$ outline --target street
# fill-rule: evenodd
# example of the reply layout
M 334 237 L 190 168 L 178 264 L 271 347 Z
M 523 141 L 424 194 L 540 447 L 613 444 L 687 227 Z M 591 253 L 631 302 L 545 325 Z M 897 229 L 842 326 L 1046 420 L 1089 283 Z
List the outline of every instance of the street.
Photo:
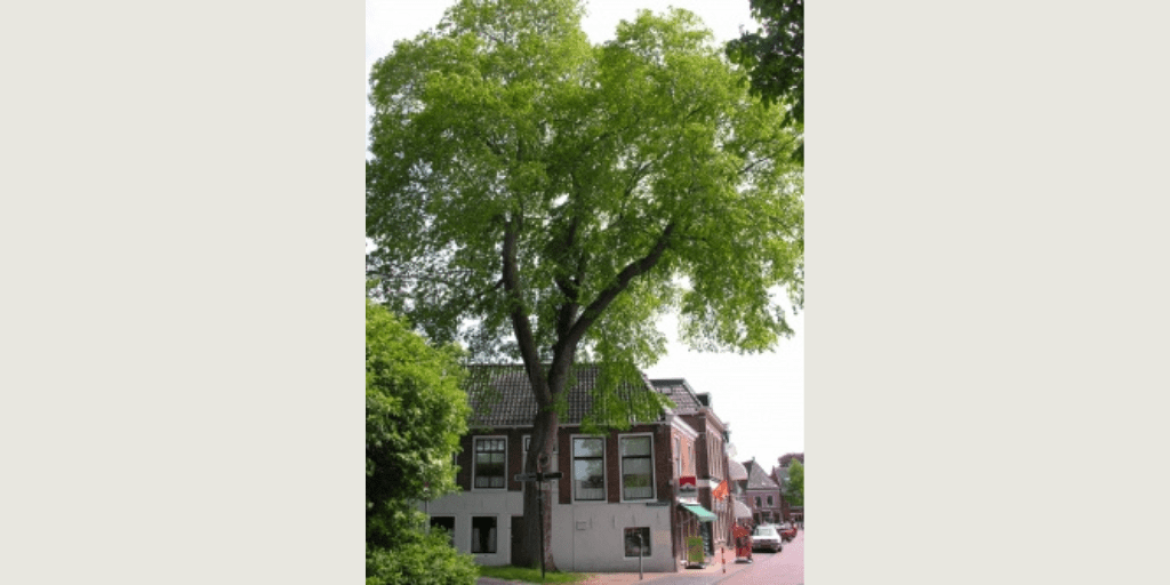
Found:
M 755 561 L 750 567 L 734 574 L 724 581 L 715 581 L 721 585 L 802 585 L 804 581 L 804 557 L 803 553 L 805 532 L 801 529 L 791 543 L 785 544 L 782 552 L 776 554 L 766 553 L 754 553 Z
M 642 582 L 651 582 L 656 585 L 802 585 L 804 581 L 804 531 L 800 530 L 792 542 L 786 543 L 780 553 L 757 552 L 753 554 L 754 562 L 726 575 L 720 573 L 705 575 L 687 575 L 684 570 L 678 574 L 652 578 Z

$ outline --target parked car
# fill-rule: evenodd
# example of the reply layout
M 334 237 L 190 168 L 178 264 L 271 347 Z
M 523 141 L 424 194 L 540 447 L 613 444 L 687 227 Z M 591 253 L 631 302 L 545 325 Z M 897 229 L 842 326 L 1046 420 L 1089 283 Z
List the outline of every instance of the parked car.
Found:
M 752 535 L 753 550 L 770 550 L 773 552 L 780 552 L 783 545 L 780 534 L 774 527 L 762 525 L 756 528 Z

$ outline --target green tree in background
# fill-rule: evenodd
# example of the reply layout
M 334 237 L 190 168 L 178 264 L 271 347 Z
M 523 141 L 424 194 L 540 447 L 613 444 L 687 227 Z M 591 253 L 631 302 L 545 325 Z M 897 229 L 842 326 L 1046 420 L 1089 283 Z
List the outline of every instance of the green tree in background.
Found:
M 432 347 L 410 329 L 404 320 L 366 299 L 366 509 L 367 585 L 473 584 L 478 573 L 470 556 L 457 553 L 443 534 L 428 535 L 424 530 L 425 516 L 415 508 L 415 502 L 455 491 L 453 456 L 467 427 L 469 409 L 466 396 L 459 385 L 465 374 L 458 361 L 461 351 L 455 346 Z
M 785 497 L 792 506 L 803 506 L 803 464 L 798 460 L 793 460 L 790 465 L 788 472 L 788 477 L 785 483 Z
M 803 50 L 804 46 L 803 21 L 803 0 L 750 0 L 752 17 L 763 26 L 755 32 L 743 32 L 740 38 L 729 41 L 726 51 L 732 61 L 745 67 L 749 73 L 752 92 L 770 104 L 781 103 L 790 108 L 785 119 L 786 124 L 802 129 L 804 121 Z M 796 154 L 803 161 L 803 147 Z
M 801 166 L 792 162 L 797 135 L 782 123 L 783 113 L 749 94 L 745 74 L 733 67 L 694 14 L 678 9 L 658 16 L 642 10 L 633 21 L 619 24 L 615 40 L 593 47 L 580 27 L 582 7 L 576 0 L 462 0 L 448 10 L 436 28 L 395 46 L 372 70 L 370 99 L 374 109 L 367 166 L 367 235 L 375 245 L 367 263 L 382 286 L 376 294 L 438 341 L 464 340 L 478 359 L 521 359 L 538 405 L 527 469 L 547 469 L 576 361 L 602 365 L 598 393 L 610 393 L 623 379 L 641 383 L 638 367 L 654 363 L 665 351 L 665 338 L 655 325 L 662 313 L 679 312 L 682 337 L 694 347 L 710 350 L 765 351 L 790 332 L 780 301 L 785 294 L 798 309 L 803 299 L 803 214 Z M 642 402 L 605 401 L 620 408 L 591 413 L 591 423 L 621 427 L 633 418 L 656 415 L 660 398 L 650 392 Z M 529 564 L 555 569 L 550 549 L 540 560 L 537 490 L 524 491 L 524 539 Z M 551 499 L 544 499 L 545 536 L 550 539 Z

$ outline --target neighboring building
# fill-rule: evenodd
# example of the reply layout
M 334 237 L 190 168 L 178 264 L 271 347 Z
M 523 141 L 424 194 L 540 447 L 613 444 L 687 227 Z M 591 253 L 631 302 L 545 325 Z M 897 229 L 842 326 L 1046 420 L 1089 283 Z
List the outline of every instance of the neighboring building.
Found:
M 734 548 L 731 529 L 735 521 L 735 513 L 730 492 L 728 469 L 729 459 L 726 448 L 730 432 L 727 424 L 718 417 L 712 407 L 710 393 L 698 393 L 683 379 L 650 380 L 654 387 L 672 400 L 675 405 L 673 411 L 698 433 L 696 444 L 697 500 L 703 507 L 714 512 L 718 518 L 713 522 L 702 524 L 701 530 L 707 554 L 714 555 L 720 547 Z
M 735 522 L 740 525 L 749 527 L 753 526 L 753 514 L 751 509 L 746 502 L 747 495 L 746 488 L 749 477 L 747 472 L 743 465 L 732 459 L 728 461 L 729 478 L 732 489 L 735 515 Z
M 679 476 L 696 476 L 696 447 L 700 433 L 676 413 L 664 409 L 654 420 L 632 421 L 629 430 L 597 436 L 582 433 L 581 423 L 594 406 L 592 392 L 599 374 L 597 366 L 581 365 L 574 369 L 575 384 L 567 391 L 567 410 L 561 418 L 552 471 L 563 470 L 564 479 L 550 482 L 553 496 L 550 545 L 558 568 L 566 571 L 636 572 L 640 553 L 646 571 L 677 571 L 686 554 L 686 537 L 701 535 L 701 526 L 716 519 L 709 508 L 678 493 Z M 467 388 L 474 414 L 468 434 L 461 439 L 462 450 L 455 459 L 460 469 L 455 479 L 463 491 L 420 505 L 436 524 L 451 528 L 456 549 L 474 554 L 476 562 L 485 565 L 517 564 L 522 533 L 523 492 L 535 484 L 514 481 L 514 476 L 522 472 L 537 405 L 521 365 L 472 366 Z M 630 400 L 642 392 L 656 392 L 645 378 L 641 384 L 627 384 L 618 389 L 619 399 Z M 639 551 L 637 536 L 643 537 L 646 547 Z
M 780 487 L 769 476 L 756 461 L 753 459 L 742 464 L 749 475 L 744 487 L 745 502 L 752 510 L 754 524 L 777 523 L 781 521 Z

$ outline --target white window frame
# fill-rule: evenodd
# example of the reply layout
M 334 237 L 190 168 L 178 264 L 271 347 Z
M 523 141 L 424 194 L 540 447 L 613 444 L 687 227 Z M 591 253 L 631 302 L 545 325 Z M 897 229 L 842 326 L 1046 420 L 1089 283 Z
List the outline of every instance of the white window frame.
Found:
M 508 487 L 508 463 L 509 459 L 508 454 L 508 439 L 507 435 L 481 435 L 473 437 L 471 448 L 472 456 L 472 468 L 471 485 L 472 491 L 488 491 L 495 492 L 506 491 Z M 503 486 L 496 488 L 476 486 L 477 468 L 477 458 L 476 443 L 480 440 L 494 440 L 496 439 L 503 439 L 504 443 L 504 463 Z
M 568 472 L 570 484 L 571 500 L 574 504 L 599 504 L 603 505 L 608 503 L 608 476 L 607 472 L 608 466 L 606 441 L 608 437 L 583 434 L 572 434 L 570 437 L 570 468 Z M 602 441 L 603 498 L 596 500 L 578 500 L 576 494 L 575 461 L 575 440 L 579 438 L 592 439 L 597 439 Z
M 624 503 L 631 502 L 639 502 L 656 501 L 657 497 L 656 487 L 656 463 L 653 433 L 649 432 L 640 433 L 618 434 L 619 477 L 620 502 Z M 650 440 L 650 468 L 651 496 L 647 498 L 641 498 L 629 499 L 625 497 L 624 478 L 624 459 L 621 455 L 621 441 L 625 438 L 634 438 L 637 437 L 648 437 Z
M 652 543 L 652 536 L 653 532 L 649 526 L 628 526 L 623 528 L 622 552 L 623 552 L 623 560 L 638 560 L 639 558 L 646 559 L 651 558 L 654 549 Z M 643 545 L 645 548 L 649 548 L 649 554 L 643 554 L 640 556 L 626 556 L 625 537 L 625 530 L 629 530 L 632 529 L 645 529 L 647 534 L 647 539 L 643 541 Z
M 675 479 L 682 477 L 682 444 L 681 437 L 677 435 L 673 435 L 675 449 L 671 456 L 675 459 Z

